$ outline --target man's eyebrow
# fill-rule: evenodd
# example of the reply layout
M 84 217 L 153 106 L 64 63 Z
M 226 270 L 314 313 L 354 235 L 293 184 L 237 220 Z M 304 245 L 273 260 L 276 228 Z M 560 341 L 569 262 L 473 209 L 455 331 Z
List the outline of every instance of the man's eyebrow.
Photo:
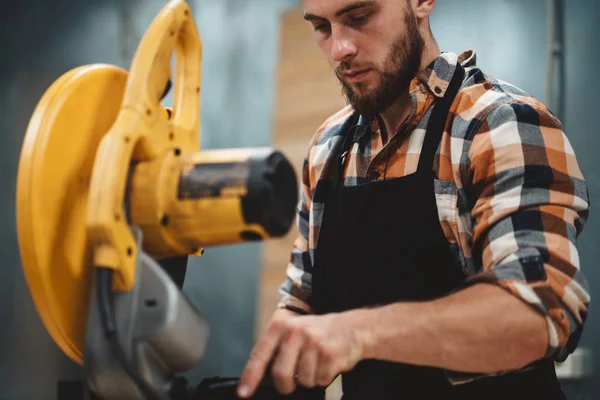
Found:
M 372 5 L 375 3 L 373 0 L 362 0 L 351 4 L 337 11 L 335 15 L 337 17 L 339 17 L 346 13 L 353 11 L 357 9 Z M 326 18 L 315 15 L 308 13 L 304 13 L 304 19 L 308 21 L 320 20 L 326 20 Z
M 372 5 L 376 2 L 372 0 L 361 0 L 363 1 L 358 1 L 345 7 L 342 9 L 336 12 L 335 17 L 339 17 L 344 14 L 355 10 L 361 8 Z
M 308 21 L 313 21 L 317 20 L 320 21 L 325 20 L 325 18 L 317 16 L 313 14 L 310 14 L 306 13 L 303 18 Z

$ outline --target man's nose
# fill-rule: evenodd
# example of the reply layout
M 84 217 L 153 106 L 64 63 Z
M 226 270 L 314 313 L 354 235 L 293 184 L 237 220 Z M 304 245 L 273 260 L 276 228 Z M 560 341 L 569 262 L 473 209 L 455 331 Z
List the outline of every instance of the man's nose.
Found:
M 331 57 L 334 62 L 339 63 L 346 61 L 350 61 L 357 53 L 357 49 L 355 45 L 348 36 L 343 34 L 343 32 L 334 30 L 332 33 L 332 40 Z

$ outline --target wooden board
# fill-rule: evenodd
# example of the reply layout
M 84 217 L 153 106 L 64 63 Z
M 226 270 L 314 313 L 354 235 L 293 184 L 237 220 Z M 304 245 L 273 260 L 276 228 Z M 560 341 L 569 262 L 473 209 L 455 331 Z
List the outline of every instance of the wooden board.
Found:
M 272 146 L 282 151 L 292 162 L 300 181 L 302 163 L 308 149 L 308 143 L 319 126 L 330 116 L 345 106 L 338 81 L 333 72 L 331 67 L 313 38 L 312 30 L 309 23 L 303 19 L 303 11 L 299 8 L 282 13 L 280 28 L 280 43 L 273 127 Z M 257 334 L 262 331 L 276 308 L 279 297 L 278 288 L 285 279 L 285 273 L 293 243 L 298 233 L 295 225 L 286 237 L 265 242 L 263 249 L 263 266 L 261 279 L 260 302 L 257 330 Z

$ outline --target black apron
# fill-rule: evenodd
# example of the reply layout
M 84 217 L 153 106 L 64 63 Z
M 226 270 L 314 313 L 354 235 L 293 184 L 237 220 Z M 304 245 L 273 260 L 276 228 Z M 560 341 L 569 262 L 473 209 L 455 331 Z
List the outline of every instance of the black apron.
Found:
M 351 117 L 342 129 L 346 132 L 344 144 L 337 158 L 334 179 L 325 188 L 325 208 L 315 256 L 312 283 L 312 305 L 317 315 L 388 304 L 401 301 L 418 301 L 431 300 L 448 294 L 465 282 L 465 274 L 450 249 L 439 220 L 434 190 L 433 161 L 444 130 L 450 107 L 462 83 L 465 71 L 459 65 L 444 97 L 436 100 L 416 172 L 404 177 L 344 187 L 343 178 L 345 155 L 353 143 L 351 129 L 356 127 L 356 117 Z M 442 369 L 418 366 L 375 360 L 363 360 L 352 370 L 341 375 L 345 400 L 366 399 L 465 399 L 564 399 L 551 361 L 542 361 L 540 365 L 529 372 L 482 378 L 469 383 L 453 386 Z

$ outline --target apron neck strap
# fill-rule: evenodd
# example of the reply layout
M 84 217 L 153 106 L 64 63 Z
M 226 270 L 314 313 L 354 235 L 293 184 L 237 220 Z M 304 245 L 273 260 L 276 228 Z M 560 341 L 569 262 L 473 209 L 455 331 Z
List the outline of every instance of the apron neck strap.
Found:
M 343 140 L 341 148 L 336 159 L 333 174 L 333 179 L 334 183 L 338 184 L 343 181 L 344 168 L 348 153 L 354 141 L 355 130 L 364 128 L 364 126 L 358 124 L 361 115 L 355 112 L 346 121 L 340 129 L 343 136 Z M 370 127 L 369 123 L 368 127 Z
M 443 97 L 436 100 L 425 137 L 418 165 L 417 172 L 422 173 L 426 173 L 431 172 L 434 158 L 443 134 L 450 108 L 462 84 L 465 74 L 464 68 L 457 63 L 455 72 Z M 354 141 L 356 130 L 361 129 L 370 129 L 372 120 L 365 119 L 363 123 L 359 123 L 361 119 L 359 113 L 353 113 L 346 121 L 340 129 L 343 136 L 343 143 L 335 164 L 335 168 L 333 176 L 336 183 L 343 182 L 343 178 L 344 168 L 348 153 Z
M 433 162 L 446 125 L 451 106 L 458 93 L 463 81 L 465 74 L 465 69 L 457 63 L 455 72 L 443 97 L 436 100 L 428 126 L 418 163 L 417 172 L 427 174 L 432 171 Z

